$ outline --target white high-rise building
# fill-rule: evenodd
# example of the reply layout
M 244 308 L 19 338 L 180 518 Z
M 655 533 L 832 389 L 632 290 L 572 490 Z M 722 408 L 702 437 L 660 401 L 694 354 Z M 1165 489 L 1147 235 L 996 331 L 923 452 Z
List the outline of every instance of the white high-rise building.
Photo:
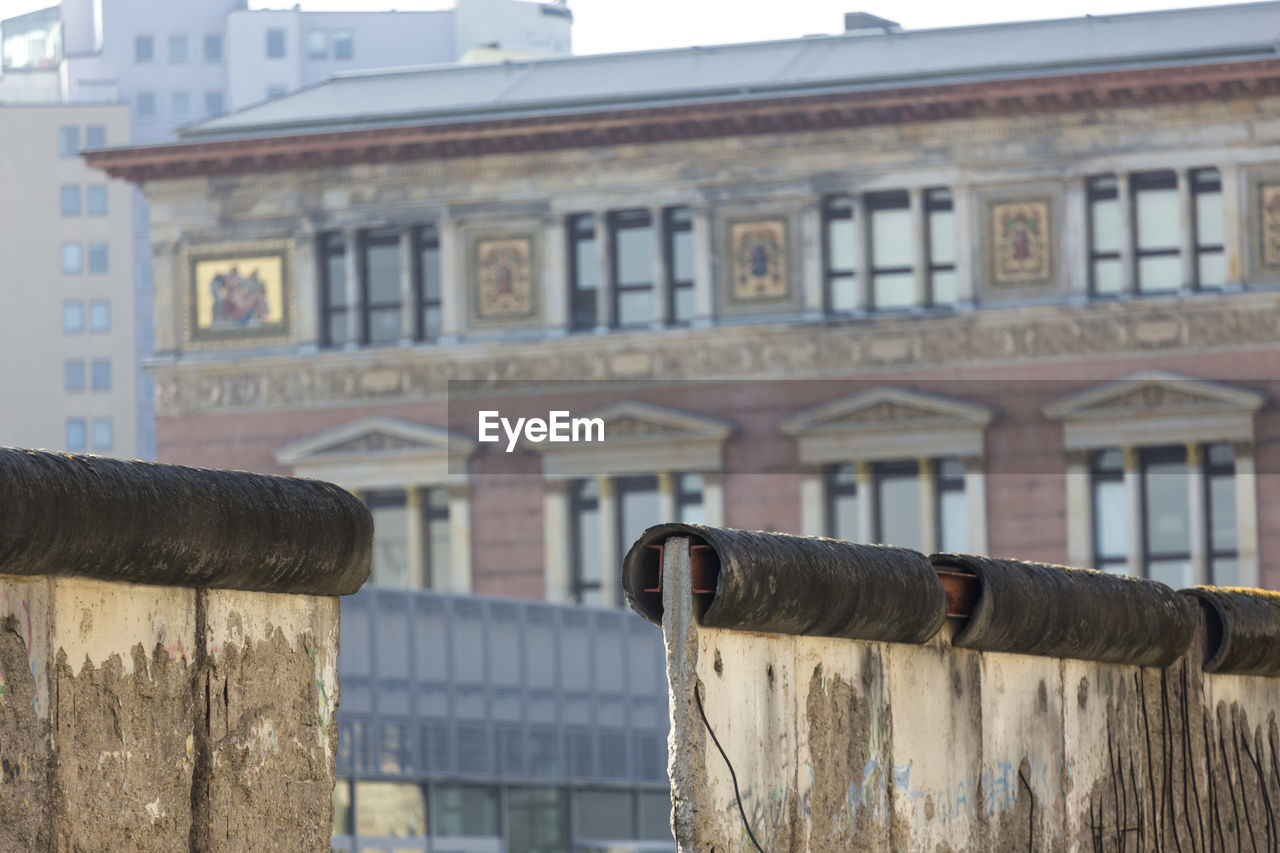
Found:
M 309 12 L 300 10 L 248 10 L 247 0 L 64 0 L 58 5 L 0 21 L 0 188 L 0 275 L 7 284 L 6 303 L 26 308 L 0 318 L 0 443 L 154 458 L 156 447 L 153 387 L 143 368 L 153 341 L 152 279 L 146 207 L 141 195 L 86 169 L 74 152 L 96 143 L 112 146 L 166 142 L 183 125 L 293 91 L 343 71 L 569 53 L 572 15 L 562 2 L 538 3 L 521 0 L 458 0 L 453 9 L 431 12 Z M 60 332 L 59 306 L 93 299 L 79 293 L 80 274 L 111 292 L 112 326 L 87 350 L 71 332 Z M 101 348 L 111 349 L 110 390 L 93 385 L 93 372 Z M 75 251 L 60 246 L 82 244 L 84 274 L 61 271 Z M 90 186 L 96 205 L 101 187 L 107 196 L 106 213 L 88 213 Z M 84 361 L 84 392 L 78 390 L 76 361 Z M 81 187 L 80 214 L 72 213 L 74 186 Z M 99 270 L 107 237 L 107 271 L 88 272 L 91 263 Z M 50 260 L 37 245 L 59 247 Z M 107 127 L 103 142 L 87 130 Z M 78 129 L 70 155 L 71 128 Z

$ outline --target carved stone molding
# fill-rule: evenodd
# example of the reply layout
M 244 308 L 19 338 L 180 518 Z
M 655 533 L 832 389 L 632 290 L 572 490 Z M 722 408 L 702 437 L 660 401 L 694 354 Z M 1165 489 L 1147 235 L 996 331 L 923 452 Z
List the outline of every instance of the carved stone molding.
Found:
M 847 375 L 890 368 L 953 365 L 992 365 L 1054 359 L 1275 347 L 1280 339 L 1280 301 L 1274 293 L 1217 296 L 1171 305 L 1168 300 L 1027 310 L 995 309 L 930 318 L 884 318 L 872 325 L 810 325 L 761 325 L 711 328 L 673 335 L 662 332 L 626 335 L 624 343 L 609 336 L 526 342 L 461 344 L 445 348 L 286 355 L 248 360 L 211 359 L 152 365 L 158 415 L 176 416 L 234 409 L 270 409 L 303 407 L 343 401 L 443 397 L 450 381 L 517 381 L 525 385 L 568 380 L 677 380 Z M 644 358 L 628 360 L 626 374 L 616 372 L 611 355 L 623 348 Z M 1145 337 L 1140 330 L 1157 323 L 1175 324 L 1177 335 Z M 373 370 L 396 375 L 396 382 L 364 383 L 361 377 Z M 637 374 L 634 361 L 645 368 Z

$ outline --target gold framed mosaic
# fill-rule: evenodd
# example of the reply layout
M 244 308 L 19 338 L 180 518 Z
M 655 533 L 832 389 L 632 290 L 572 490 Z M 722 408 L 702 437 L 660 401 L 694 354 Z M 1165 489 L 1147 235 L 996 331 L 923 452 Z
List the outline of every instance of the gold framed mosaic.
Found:
M 788 239 L 788 223 L 784 217 L 729 221 L 727 230 L 729 279 L 727 296 L 730 302 L 742 305 L 790 300 L 793 290 Z
M 1032 198 L 1023 200 L 992 201 L 988 203 L 987 230 L 987 244 L 989 261 L 988 280 L 995 287 L 1019 287 L 1052 284 L 1054 277 L 1054 261 L 1052 203 L 1048 198 Z
M 471 321 L 479 325 L 497 325 L 527 321 L 536 318 L 538 310 L 537 277 L 537 263 L 534 235 L 525 234 L 480 234 L 471 238 L 470 265 Z
M 186 343 L 194 347 L 246 347 L 288 342 L 291 336 L 294 299 L 294 267 L 292 242 L 285 240 L 186 246 L 182 254 L 181 270 L 185 278 L 183 289 Z

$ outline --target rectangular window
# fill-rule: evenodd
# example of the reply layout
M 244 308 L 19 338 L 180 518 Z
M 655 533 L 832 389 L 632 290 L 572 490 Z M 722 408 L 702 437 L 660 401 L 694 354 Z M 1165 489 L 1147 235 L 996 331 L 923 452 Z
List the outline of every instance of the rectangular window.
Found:
M 439 233 L 435 226 L 423 226 L 415 229 L 414 236 L 416 267 L 414 272 L 415 296 L 419 309 L 416 313 L 415 339 L 422 341 L 436 341 L 440 335 L 442 327 L 442 306 Z
M 1185 447 L 1145 448 L 1140 450 L 1142 517 L 1145 546 L 1144 562 L 1147 576 L 1178 589 L 1191 586 L 1189 483 Z
M 968 549 L 968 510 L 964 478 L 964 464 L 957 458 L 944 458 L 935 462 L 935 472 L 937 511 L 936 515 L 938 525 L 937 540 L 939 551 L 946 553 L 966 553 Z
M 1141 292 L 1178 290 L 1182 283 L 1180 251 L 1181 241 L 1180 206 L 1176 174 L 1170 171 L 1133 174 L 1130 179 L 1133 203 L 1137 289 Z
M 171 110 L 173 118 L 178 119 L 183 119 L 188 117 L 190 112 L 190 94 L 186 91 L 175 91 L 171 93 Z
M 87 447 L 87 426 L 85 418 L 68 418 L 66 422 L 66 446 L 69 451 L 84 451 Z
M 647 210 L 613 212 L 609 214 L 610 236 L 612 243 L 614 314 L 614 325 L 618 328 L 648 327 L 655 319 L 653 284 L 653 233 L 651 217 Z
M 266 94 L 266 99 L 274 99 L 282 97 L 287 93 L 287 88 L 282 85 L 273 84 L 267 87 Z
M 319 236 L 320 268 L 322 284 L 321 292 L 322 316 L 321 331 L 322 345 L 332 347 L 341 346 L 348 342 L 347 319 L 348 312 L 346 262 L 346 243 L 343 233 L 330 233 Z
M 171 63 L 184 64 L 188 62 L 188 37 L 184 34 L 182 35 L 170 35 L 168 40 L 169 50 L 169 60 Z
M 104 274 L 108 272 L 108 244 L 104 242 L 94 242 L 88 244 L 88 272 L 92 274 Z
M 1238 560 L 1238 524 L 1236 508 L 1235 455 L 1232 446 L 1224 443 L 1208 445 L 1205 453 L 1208 520 L 1209 573 L 1208 584 L 1222 586 L 1235 586 L 1239 584 Z
M 928 256 L 928 269 L 930 305 L 954 305 L 956 301 L 956 236 L 952 194 L 949 189 L 940 188 L 926 191 L 924 201 Z
M 408 536 L 408 510 L 405 492 L 400 490 L 370 491 L 364 497 L 373 519 L 375 532 L 373 546 L 370 581 L 377 585 L 401 588 L 414 588 L 420 585 L 414 576 L 410 558 Z
M 917 549 L 922 548 L 920 479 L 918 462 L 913 461 L 874 462 L 872 469 L 875 497 L 873 542 Z
M 86 187 L 86 207 L 88 216 L 106 216 L 108 203 L 107 185 L 91 184 Z
M 139 91 L 136 96 L 136 116 L 139 118 L 153 118 L 156 113 L 156 97 L 154 92 L 146 91 Z
M 1190 175 L 1193 198 L 1193 207 L 1195 244 L 1196 284 L 1200 289 L 1221 288 L 1226 283 L 1226 268 L 1224 248 L 1224 219 L 1221 180 L 1218 169 L 1194 169 Z
M 596 239 L 595 218 L 593 214 L 583 214 L 570 217 L 568 230 L 570 278 L 570 327 L 574 330 L 586 330 L 595 328 L 597 324 L 597 301 L 599 297 L 599 282 Z
M 1123 472 L 1123 454 L 1119 449 L 1094 452 L 1091 462 L 1091 472 L 1093 487 L 1092 505 L 1094 542 L 1094 569 L 1123 574 L 1126 570 L 1128 546 L 1128 517 L 1126 506 Z
M 69 242 L 63 244 L 61 252 L 62 270 L 63 274 L 79 274 L 83 272 L 83 252 L 81 243 Z
M 403 337 L 403 308 L 400 283 L 401 275 L 400 232 L 393 229 L 368 230 L 361 233 L 362 294 L 361 343 L 376 344 L 396 343 Z
M 206 34 L 203 39 L 203 54 L 205 62 L 221 62 L 223 59 L 223 38 L 222 34 Z
M 94 418 L 92 424 L 92 446 L 94 450 L 111 450 L 114 445 L 113 421 L 109 418 Z
M 1090 290 L 1095 295 L 1117 295 L 1123 290 L 1123 275 L 1121 257 L 1121 242 L 1122 236 L 1120 206 L 1116 178 L 1110 175 L 1090 179 L 1087 188 L 1089 223 L 1089 256 Z
M 857 309 L 854 204 L 850 197 L 836 197 L 827 200 L 823 207 L 826 298 L 828 311 L 835 313 L 849 312 Z
M 205 111 L 206 115 L 216 115 L 221 114 L 224 110 L 224 93 L 221 91 L 213 90 L 211 91 L 206 91 L 204 96 L 205 102 Z
M 68 301 L 64 302 L 63 319 L 63 328 L 65 333 L 80 333 L 84 331 L 84 307 L 82 302 L 78 301 Z
M 77 185 L 62 185 L 60 192 L 60 211 L 62 216 L 79 216 L 81 213 L 81 187 Z
M 1128 568 L 1130 524 L 1139 524 L 1142 551 L 1138 560 L 1141 575 L 1181 589 L 1192 584 L 1191 530 L 1202 525 L 1208 550 L 1206 555 L 1210 584 L 1231 585 L 1238 581 L 1234 454 L 1229 444 L 1205 445 L 1202 454 L 1205 518 L 1192 518 L 1191 482 L 1186 446 L 1142 448 L 1136 452 L 1139 506 L 1135 513 L 1127 504 L 1124 487 L 1123 452 L 1117 448 L 1095 452 L 1091 467 L 1093 502 L 1094 556 L 1096 568 L 1124 574 Z
M 903 191 L 870 194 L 866 195 L 866 205 L 870 221 L 869 244 L 873 306 L 878 310 L 908 308 L 916 304 L 913 264 L 912 225 L 908 193 Z
M 577 603 L 599 606 L 603 605 L 599 520 L 599 495 L 598 482 L 594 477 L 571 481 L 569 488 L 571 587 L 570 591 L 571 599 Z
M 73 157 L 77 155 L 80 147 L 79 142 L 79 128 L 74 126 L 68 126 L 59 128 L 59 157 Z
M 703 495 L 705 484 L 702 475 L 693 473 L 675 475 L 676 503 L 677 521 L 684 523 L 700 524 L 705 523 L 705 511 Z
M 265 33 L 266 41 L 266 57 L 272 59 L 285 57 L 285 30 L 278 28 L 268 28 Z
M 422 535 L 422 585 L 427 588 L 448 588 L 451 563 L 450 548 L 449 502 L 447 488 L 436 487 L 420 490 L 420 520 Z
M 67 360 L 64 364 L 64 389 L 68 392 L 83 392 L 85 388 L 85 364 L 83 360 Z
M 85 132 L 85 145 L 86 149 L 96 149 L 105 147 L 106 143 L 106 134 L 104 126 L 96 125 L 91 125 L 86 127 Z
M 832 538 L 850 541 L 865 541 L 860 521 L 857 466 L 850 462 L 831 466 L 825 472 L 827 507 L 827 518 L 826 529 Z
M 664 210 L 664 244 L 670 301 L 668 312 L 672 325 L 685 325 L 692 321 L 694 310 L 694 278 L 692 216 L 687 207 L 674 207 Z
M 334 32 L 332 45 L 333 51 L 333 58 L 336 60 L 349 60 L 353 58 L 354 52 L 354 40 L 353 31 L 349 29 L 341 29 Z
M 137 35 L 135 38 L 135 63 L 149 63 L 154 60 L 155 44 L 153 35 Z
M 110 360 L 106 359 L 96 359 L 92 361 L 90 375 L 92 391 L 109 391 L 112 385 L 111 378 L 111 367 Z
M 315 60 L 327 59 L 328 53 L 328 36 L 327 31 L 319 29 L 313 29 L 308 32 L 307 43 L 307 53 L 308 59 Z
M 89 317 L 89 330 L 94 333 L 105 333 L 110 331 L 110 303 L 105 300 L 94 300 L 90 302 Z

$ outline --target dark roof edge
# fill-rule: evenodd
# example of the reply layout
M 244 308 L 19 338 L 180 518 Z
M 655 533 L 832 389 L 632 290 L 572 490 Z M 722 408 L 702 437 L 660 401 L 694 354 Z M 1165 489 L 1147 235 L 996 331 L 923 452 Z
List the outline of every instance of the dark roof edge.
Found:
M 0 447 L 0 504 L 6 509 L 0 528 L 0 573 L 14 575 L 75 576 L 117 582 L 331 596 L 354 593 L 369 576 L 373 525 L 369 512 L 356 497 L 331 483 L 293 478 Z

